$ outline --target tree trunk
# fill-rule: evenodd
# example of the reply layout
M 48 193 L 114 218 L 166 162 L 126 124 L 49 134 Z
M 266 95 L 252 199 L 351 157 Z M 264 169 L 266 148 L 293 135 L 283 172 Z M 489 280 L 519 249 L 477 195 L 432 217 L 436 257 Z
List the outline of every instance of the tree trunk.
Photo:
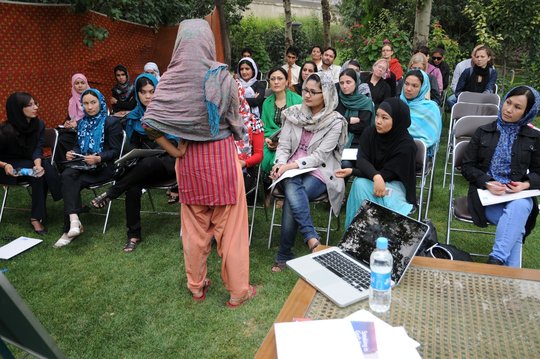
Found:
M 231 66 L 231 46 L 229 36 L 229 29 L 226 17 L 225 15 L 224 0 L 214 0 L 215 6 L 219 13 L 220 22 L 221 38 L 223 46 L 224 56 L 224 63 Z
M 323 48 L 327 48 L 327 47 L 331 46 L 330 29 L 331 16 L 330 9 L 329 1 L 327 0 L 321 0 L 322 13 L 323 23 Z
M 417 0 L 414 32 L 413 41 L 413 48 L 416 48 L 421 45 L 427 45 L 429 37 L 432 4 L 432 0 Z
M 285 15 L 285 51 L 294 43 L 292 31 L 292 21 L 291 4 L 291 0 L 283 0 L 284 11 Z

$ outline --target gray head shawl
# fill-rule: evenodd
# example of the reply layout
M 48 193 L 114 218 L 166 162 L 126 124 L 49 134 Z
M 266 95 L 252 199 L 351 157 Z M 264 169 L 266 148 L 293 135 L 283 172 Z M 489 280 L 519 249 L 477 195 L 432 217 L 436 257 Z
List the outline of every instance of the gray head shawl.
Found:
M 166 72 L 162 75 L 153 99 L 149 105 L 141 122 L 153 129 L 185 139 L 196 141 L 209 141 L 222 139 L 234 134 L 236 139 L 241 139 L 243 131 L 243 123 L 238 112 L 238 91 L 236 83 L 227 71 L 227 66 L 215 61 L 216 56 L 214 36 L 208 23 L 201 19 L 181 21 L 178 32 L 177 40 L 171 61 Z
M 284 110 L 282 115 L 284 119 L 311 132 L 315 132 L 328 126 L 335 121 L 343 121 L 344 126 L 339 141 L 340 148 L 344 145 L 347 137 L 347 129 L 346 120 L 339 113 L 335 111 L 339 101 L 337 91 L 331 74 L 324 72 L 318 72 L 309 76 L 317 75 L 320 79 L 320 83 L 323 94 L 324 108 L 313 116 L 311 110 L 303 101 L 302 104 L 293 106 Z M 305 88 L 308 81 L 304 81 L 303 88 Z

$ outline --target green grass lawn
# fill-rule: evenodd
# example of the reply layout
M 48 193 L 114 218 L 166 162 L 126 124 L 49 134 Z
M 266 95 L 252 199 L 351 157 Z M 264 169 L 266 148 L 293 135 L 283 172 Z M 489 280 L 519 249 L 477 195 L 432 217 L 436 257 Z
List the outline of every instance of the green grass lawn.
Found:
M 48 202 L 49 219 L 47 225 L 50 233 L 42 237 L 43 243 L 9 261 L 1 261 L 0 267 L 66 355 L 71 358 L 252 358 L 298 278 L 290 271 L 274 275 L 270 270 L 278 243 L 278 231 L 275 235 L 271 251 L 267 249 L 269 224 L 262 210 L 258 209 L 251 249 L 251 280 L 258 288 L 257 297 L 239 309 L 231 310 L 224 306 L 229 297 L 220 280 L 220 259 L 214 251 L 209 259 L 209 276 L 214 283 L 204 303 L 193 303 L 186 287 L 181 243 L 179 239 L 179 215 L 143 214 L 143 240 L 135 252 L 128 254 L 122 252 L 125 236 L 124 201 L 116 200 L 113 205 L 109 228 L 105 234 L 101 234 L 104 217 L 93 214 L 82 214 L 81 219 L 86 231 L 70 245 L 61 249 L 51 247 L 61 235 L 62 221 L 62 202 Z M 442 188 L 442 171 L 445 149 L 439 151 L 434 193 L 429 214 L 438 231 L 440 242 L 445 240 L 448 199 L 448 188 Z M 31 229 L 28 211 L 6 210 L 0 226 L 0 246 L 15 237 L 22 236 L 36 237 Z M 488 253 L 491 247 L 491 239 L 473 235 L 462 235 L 453 236 L 453 243 L 466 251 Z M 523 267 L 540 268 L 540 234 L 535 229 L 524 246 Z M 31 201 L 24 189 L 11 189 L 7 204 L 12 207 L 28 207 Z M 160 210 L 179 210 L 179 205 L 167 206 L 164 192 L 155 192 L 154 199 L 158 199 Z M 324 223 L 328 209 L 323 206 L 315 210 L 315 216 Z M 331 244 L 336 245 L 342 235 L 343 213 L 339 231 L 332 233 Z M 296 251 L 298 255 L 307 254 L 307 249 L 298 241 Z M 85 203 L 89 202 L 93 195 L 85 191 Z M 464 195 L 466 187 L 463 181 L 458 190 Z M 143 195 L 143 206 L 149 208 L 148 198 Z M 442 138 L 443 148 L 447 141 Z

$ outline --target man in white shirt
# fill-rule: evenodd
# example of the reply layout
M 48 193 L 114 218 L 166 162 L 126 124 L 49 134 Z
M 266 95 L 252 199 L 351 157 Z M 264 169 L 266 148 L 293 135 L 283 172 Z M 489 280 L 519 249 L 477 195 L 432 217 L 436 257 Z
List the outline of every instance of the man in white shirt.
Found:
M 337 51 L 331 47 L 327 47 L 323 53 L 322 60 L 322 66 L 321 71 L 330 73 L 335 83 L 339 83 L 339 75 L 342 67 L 332 64 L 337 56 Z
M 296 63 L 298 56 L 298 51 L 292 46 L 287 49 L 286 54 L 286 64 L 281 67 L 288 73 L 287 86 L 292 89 L 294 85 L 298 83 L 300 72 L 300 67 Z

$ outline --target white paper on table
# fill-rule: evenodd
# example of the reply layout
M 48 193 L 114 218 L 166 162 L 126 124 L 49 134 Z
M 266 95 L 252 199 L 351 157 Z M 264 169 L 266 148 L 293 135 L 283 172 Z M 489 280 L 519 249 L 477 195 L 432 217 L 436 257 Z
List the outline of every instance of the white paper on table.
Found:
M 342 160 L 356 161 L 358 149 L 352 148 L 345 148 L 343 151 L 341 160 L 344 161 Z
M 286 171 L 276 180 L 270 185 L 268 189 L 271 190 L 275 187 L 275 185 L 281 181 L 286 178 L 291 178 L 301 174 L 307 173 L 316 170 L 316 168 L 307 168 L 303 169 L 291 169 Z
M 42 242 L 42 240 L 33 238 L 25 237 L 20 237 L 1 247 L 0 248 L 0 259 L 9 259 Z
M 278 359 L 296 359 L 300 358 L 319 359 L 337 358 L 344 359 L 360 359 L 364 358 L 361 348 L 353 328 L 349 320 L 336 319 L 330 320 L 315 320 L 295 322 L 275 323 L 274 326 L 275 331 L 277 355 Z
M 513 193 L 506 193 L 502 195 L 495 195 L 490 192 L 486 189 L 487 190 L 479 189 L 478 187 L 477 191 L 481 202 L 483 206 L 493 205 L 494 204 L 507 202 L 518 199 L 531 197 L 540 196 L 540 190 L 524 190 L 519 192 Z
M 421 345 L 418 342 L 408 336 L 404 328 L 402 327 L 393 327 L 379 318 L 377 316 L 366 310 L 360 310 L 343 319 L 351 321 L 372 321 L 375 325 L 375 334 L 377 345 L 377 359 L 391 359 L 395 358 L 406 359 L 421 359 L 421 358 L 416 349 Z

